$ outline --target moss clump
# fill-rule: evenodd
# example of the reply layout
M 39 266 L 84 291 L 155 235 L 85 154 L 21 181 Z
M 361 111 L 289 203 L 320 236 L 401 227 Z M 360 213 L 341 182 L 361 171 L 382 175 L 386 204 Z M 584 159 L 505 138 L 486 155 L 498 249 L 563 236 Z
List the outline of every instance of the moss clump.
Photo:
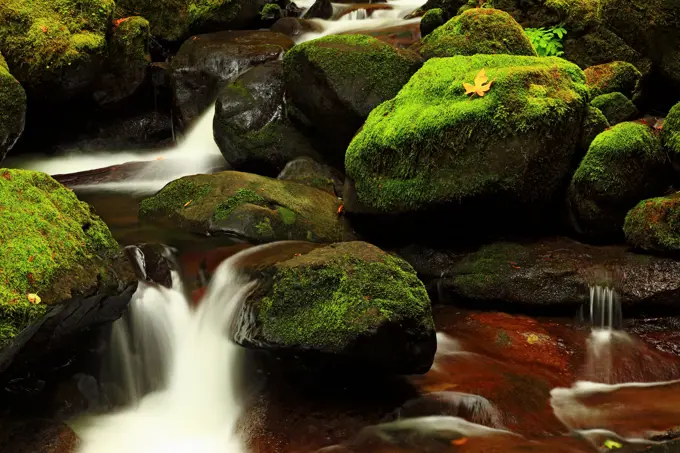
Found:
M 271 20 L 280 18 L 283 14 L 280 6 L 274 3 L 268 3 L 261 9 L 260 16 L 261 20 Z
M 424 330 L 431 330 L 433 326 L 430 310 L 430 303 L 426 290 L 409 264 L 399 258 L 389 255 L 370 245 L 361 243 L 345 243 L 321 249 L 277 265 L 273 278 L 273 287 L 261 301 L 257 318 L 266 340 L 276 344 L 335 353 L 342 353 L 359 337 L 377 329 L 386 323 L 399 324 L 409 322 L 421 325 Z M 354 251 L 362 244 L 366 249 L 359 254 Z
M 617 61 L 622 61 L 627 62 L 635 66 L 643 75 L 648 73 L 651 69 L 651 60 L 631 47 L 619 36 L 603 27 L 599 28 L 585 35 L 577 37 L 568 36 L 564 44 L 564 53 L 563 57 L 579 65 L 580 67 L 585 68 Z
M 672 107 L 666 117 L 661 135 L 664 147 L 675 160 L 680 156 L 680 102 Z
M 40 295 L 43 304 L 57 303 L 72 297 L 72 291 L 85 290 L 96 287 L 101 276 L 102 258 L 118 249 L 118 245 L 103 222 L 92 211 L 89 205 L 78 200 L 74 194 L 45 174 L 31 171 L 1 169 L 0 174 L 0 240 L 3 252 L 0 256 L 0 344 L 17 333 L 30 322 L 43 314 L 45 310 L 44 305 L 30 305 L 26 294 L 33 293 Z
M 282 207 L 278 207 L 277 209 L 279 216 L 283 222 L 283 223 L 287 225 L 291 225 L 295 223 L 297 217 L 295 213 L 289 209 Z
M 660 140 L 646 125 L 627 122 L 619 124 L 600 134 L 596 137 L 574 175 L 569 188 L 569 201 L 577 228 L 582 233 L 594 238 L 613 239 L 621 237 L 624 218 L 627 212 L 640 200 L 651 196 L 663 189 L 668 180 L 667 158 L 660 145 Z
M 600 95 L 591 100 L 591 105 L 601 111 L 607 119 L 611 126 L 631 119 L 636 116 L 638 112 L 637 109 L 630 99 L 621 93 L 617 92 Z
M 239 189 L 224 202 L 219 204 L 216 208 L 213 217 L 217 220 L 222 220 L 227 218 L 232 214 L 235 209 L 244 204 L 253 204 L 263 206 L 266 204 L 266 200 L 251 189 Z
M 446 19 L 443 10 L 440 8 L 433 8 L 435 9 L 428 10 L 423 16 L 421 20 L 420 25 L 421 36 L 424 37 L 428 35 L 437 28 L 442 25 L 446 23 Z
M 584 152 L 588 150 L 593 140 L 601 133 L 610 127 L 610 125 L 603 113 L 595 107 L 589 106 L 586 117 L 584 121 L 581 136 L 581 148 Z
M 591 90 L 591 96 L 596 97 L 600 95 L 618 92 L 623 93 L 627 98 L 632 98 L 635 91 L 642 76 L 640 72 L 635 66 L 630 63 L 621 61 L 588 67 L 584 71 L 587 83 Z
M 344 204 L 348 210 L 370 209 L 385 212 L 404 212 L 424 209 L 443 203 L 455 204 L 492 197 L 497 203 L 541 203 L 551 198 L 568 171 L 585 113 L 588 93 L 583 73 L 578 67 L 559 58 L 499 55 L 430 59 L 395 98 L 382 104 L 374 110 L 347 150 L 345 163 L 348 176 L 355 182 L 357 205 Z M 494 83 L 486 96 L 470 99 L 465 93 L 463 82 L 472 83 L 482 68 Z
M 420 53 L 426 58 L 447 57 L 458 55 L 493 54 L 502 54 L 538 56 L 529 39 L 520 25 L 507 13 L 499 10 L 488 8 L 475 8 L 453 18 L 424 38 L 422 43 L 418 45 Z
M 680 192 L 669 196 L 650 199 L 642 201 L 629 211 L 625 219 L 624 230 L 627 242 L 633 246 L 647 251 L 668 252 L 680 252 Z
M 579 32 L 596 26 L 601 23 L 601 0 L 545 0 L 544 4 L 546 8 L 553 10 L 558 14 L 560 22 L 571 32 Z
M 183 178 L 168 183 L 160 192 L 158 192 L 155 196 L 144 199 L 140 204 L 140 215 L 143 216 L 154 213 L 168 214 L 176 210 L 188 207 L 196 203 L 200 203 L 201 199 L 210 193 L 211 187 L 207 184 L 198 184 Z
M 39 84 L 46 78 L 56 77 L 64 68 L 86 64 L 97 55 L 103 55 L 106 49 L 106 32 L 109 26 L 114 7 L 114 0 L 5 0 L 0 10 L 0 49 L 6 58 L 15 76 L 27 87 Z
M 7 65 L 2 55 L 0 53 L 0 163 L 3 159 L 7 151 L 11 149 L 23 131 L 24 127 L 26 110 L 26 95 L 24 90 L 17 80 L 10 73 Z
M 465 257 L 454 269 L 454 285 L 459 288 L 462 294 L 472 295 L 479 290 L 487 294 L 489 289 L 507 280 L 512 271 L 514 266 L 523 266 L 522 260 L 528 256 L 528 249 L 519 244 L 500 242 L 482 247 L 475 253 Z

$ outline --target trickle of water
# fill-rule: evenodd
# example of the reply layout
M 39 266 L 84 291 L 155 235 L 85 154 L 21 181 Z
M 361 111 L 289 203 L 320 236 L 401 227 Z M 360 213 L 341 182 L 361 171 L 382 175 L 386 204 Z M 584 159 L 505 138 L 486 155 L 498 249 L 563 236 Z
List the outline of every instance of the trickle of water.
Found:
M 363 8 L 359 8 L 359 9 L 354 10 L 342 16 L 339 20 L 344 21 L 350 21 L 363 20 L 368 18 L 368 14 L 367 10 Z
M 621 328 L 622 323 L 622 314 L 619 296 L 613 288 L 596 285 L 590 287 L 590 297 L 589 308 L 590 322 L 593 328 L 598 328 L 604 330 L 610 331 Z

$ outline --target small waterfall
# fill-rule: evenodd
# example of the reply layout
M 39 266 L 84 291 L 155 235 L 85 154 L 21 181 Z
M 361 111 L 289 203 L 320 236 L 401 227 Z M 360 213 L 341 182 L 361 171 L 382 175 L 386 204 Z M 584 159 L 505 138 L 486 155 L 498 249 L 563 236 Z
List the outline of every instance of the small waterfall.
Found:
M 349 13 L 342 16 L 339 20 L 344 21 L 350 21 L 363 20 L 368 18 L 368 14 L 367 10 L 363 8 L 359 8 L 350 12 Z
M 590 297 L 589 308 L 590 322 L 594 329 L 609 331 L 620 328 L 622 323 L 622 315 L 619 297 L 613 288 L 597 285 L 590 287 Z

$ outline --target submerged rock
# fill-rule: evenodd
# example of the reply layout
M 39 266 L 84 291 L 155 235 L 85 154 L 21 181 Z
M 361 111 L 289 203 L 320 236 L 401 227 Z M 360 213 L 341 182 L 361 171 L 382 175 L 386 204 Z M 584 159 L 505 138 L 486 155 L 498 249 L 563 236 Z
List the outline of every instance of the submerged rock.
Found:
M 638 113 L 637 109 L 630 99 L 629 100 L 626 96 L 619 92 L 611 92 L 613 93 L 603 94 L 596 97 L 591 101 L 591 105 L 602 112 L 611 126 L 615 125 L 619 123 L 633 119 Z
M 588 67 L 584 71 L 586 76 L 586 80 L 593 98 L 603 94 L 618 92 L 629 98 L 632 98 L 637 89 L 642 76 L 639 70 L 633 65 L 627 62 L 619 61 Z
M 255 67 L 247 71 L 222 90 L 217 100 L 213 127 L 215 140 L 227 162 L 236 170 L 271 176 L 278 174 L 289 161 L 301 156 L 319 157 L 305 137 L 293 127 L 289 120 L 284 99 L 285 90 L 282 65 L 281 61 L 272 61 Z
M 440 302 L 455 303 L 463 302 L 500 304 L 500 306 L 563 305 L 577 306 L 588 302 L 588 286 L 602 283 L 614 285 L 621 297 L 622 304 L 645 307 L 660 306 L 677 307 L 677 301 L 680 296 L 680 262 L 671 259 L 634 253 L 624 246 L 595 246 L 583 244 L 570 239 L 557 237 L 528 242 L 498 242 L 483 246 L 474 252 L 460 252 L 413 247 L 401 250 L 399 254 L 412 264 L 432 294 L 439 294 Z
M 309 134 L 313 137 L 317 149 L 329 163 L 341 166 L 347 146 L 373 108 L 396 94 L 422 64 L 420 58 L 413 52 L 399 50 L 377 39 L 360 35 L 329 36 L 299 44 L 284 55 L 284 71 L 287 95 L 290 100 L 291 113 L 300 125 L 307 126 Z
M 382 104 L 374 110 L 347 150 L 345 162 L 348 177 L 355 185 L 346 184 L 345 207 L 349 212 L 368 213 L 411 213 L 446 208 L 448 216 L 456 216 L 458 207 L 474 208 L 485 214 L 500 215 L 500 211 L 522 207 L 538 210 L 552 199 L 568 174 L 586 111 L 587 89 L 582 71 L 576 66 L 561 59 L 500 55 L 478 55 L 473 57 L 461 56 L 427 61 L 395 98 Z M 482 68 L 494 82 L 486 96 L 470 99 L 462 83 L 472 83 Z
M 514 55 L 537 56 L 536 50 L 521 26 L 506 12 L 490 8 L 475 8 L 455 17 L 442 26 L 433 31 L 420 42 L 414 46 L 425 59 L 437 57 L 449 57 L 457 55 L 496 54 L 509 54 Z
M 277 59 L 295 44 L 290 38 L 282 34 L 266 31 L 226 31 L 216 33 L 194 36 L 184 42 L 171 64 L 175 102 L 182 121 L 185 126 L 198 117 L 215 99 L 223 86 L 254 65 Z
M 338 171 L 328 166 L 319 163 L 308 157 L 301 157 L 288 163 L 276 179 L 292 181 L 307 185 L 327 192 L 338 196 L 342 196 L 343 184 L 343 175 Z
M 622 227 L 626 213 L 641 200 L 661 193 L 669 182 L 670 168 L 667 156 L 662 150 L 659 138 L 644 124 L 627 122 L 615 126 L 596 137 L 574 175 L 568 190 L 568 201 L 575 230 L 591 238 L 613 241 L 622 237 Z
M 25 124 L 26 108 L 26 95 L 21 85 L 10 73 L 7 64 L 0 53 L 0 163 L 3 160 L 7 153 L 14 145 L 23 132 Z
M 75 453 L 79 444 L 79 439 L 73 430 L 64 423 L 50 420 L 34 419 L 30 420 L 0 420 L 0 451 L 10 453 Z
M 675 253 L 680 251 L 680 192 L 670 195 L 641 201 L 628 213 L 625 219 L 624 230 L 627 242 L 637 248 L 652 252 L 670 252 Z
M 227 171 L 211 175 L 198 175 L 185 177 L 170 183 L 155 195 L 142 201 L 140 208 L 140 219 L 163 227 L 179 229 L 199 234 L 220 234 L 233 235 L 254 242 L 270 242 L 287 239 L 320 242 L 334 242 L 344 240 L 351 236 L 338 212 L 340 200 L 326 192 L 293 182 L 277 180 L 252 174 Z
M 346 242 L 319 248 L 258 271 L 260 285 L 246 302 L 237 322 L 235 340 L 246 347 L 270 349 L 297 354 L 319 355 L 328 360 L 393 373 L 410 374 L 427 372 L 432 364 L 436 347 L 435 331 L 428 297 L 424 287 L 411 267 L 404 261 L 364 242 Z

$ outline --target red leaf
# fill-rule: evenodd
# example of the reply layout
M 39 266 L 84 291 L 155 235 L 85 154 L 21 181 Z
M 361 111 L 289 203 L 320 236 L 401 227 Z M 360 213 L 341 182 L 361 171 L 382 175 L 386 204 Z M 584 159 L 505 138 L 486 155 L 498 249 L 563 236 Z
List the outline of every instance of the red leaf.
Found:
M 45 25 L 41 25 L 40 27 L 42 32 L 45 33 L 47 33 L 48 30 L 46 26 Z
M 338 207 L 337 214 L 339 215 L 343 212 L 344 208 L 344 204 Z

